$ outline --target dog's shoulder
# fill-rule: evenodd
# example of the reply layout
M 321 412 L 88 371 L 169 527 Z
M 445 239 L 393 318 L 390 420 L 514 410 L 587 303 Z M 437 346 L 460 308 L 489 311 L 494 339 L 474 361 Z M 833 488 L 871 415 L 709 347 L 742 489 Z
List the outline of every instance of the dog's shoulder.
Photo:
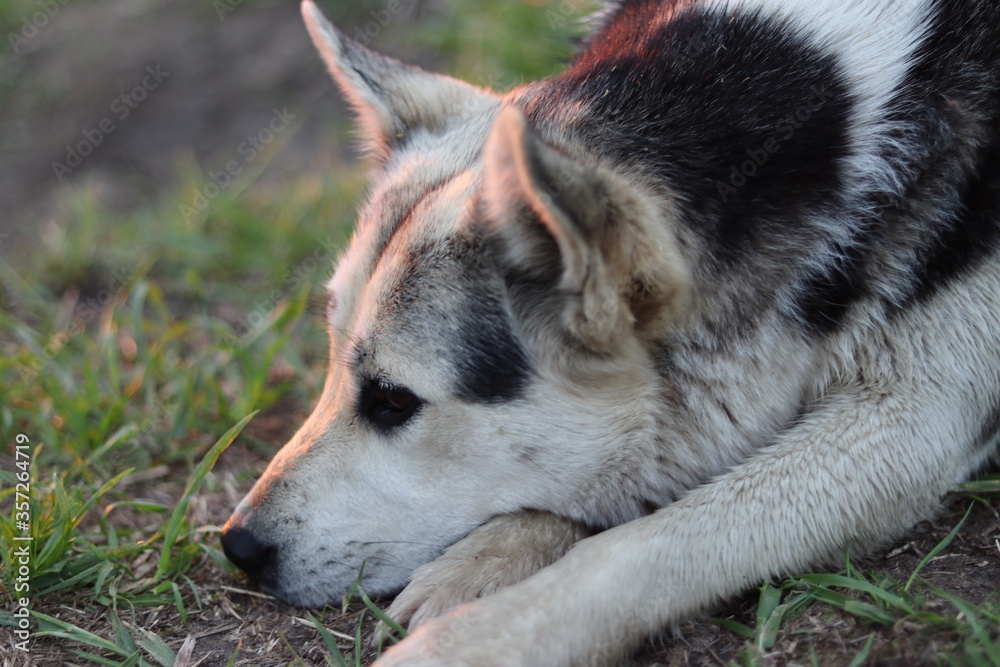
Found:
M 678 232 L 704 272 L 696 277 L 716 301 L 739 292 L 745 314 L 779 309 L 809 333 L 820 337 L 843 328 L 861 307 L 891 314 L 931 299 L 942 287 L 983 265 L 1000 248 L 1000 123 L 1000 85 L 996 63 L 1000 61 L 1000 5 L 989 0 L 884 0 L 848 4 L 826 0 L 743 0 L 688 2 L 629 0 L 612 5 L 582 52 L 565 73 L 514 96 L 532 121 L 557 142 L 584 146 L 612 164 L 644 174 L 663 184 L 678 203 Z M 747 283 L 758 303 L 746 304 Z

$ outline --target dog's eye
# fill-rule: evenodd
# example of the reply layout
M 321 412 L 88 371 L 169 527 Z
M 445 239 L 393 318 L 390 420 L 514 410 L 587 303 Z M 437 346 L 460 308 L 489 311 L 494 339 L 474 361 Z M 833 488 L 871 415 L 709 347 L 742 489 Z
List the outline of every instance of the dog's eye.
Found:
M 381 429 L 390 429 L 402 425 L 412 417 L 422 405 L 422 401 L 406 388 L 395 386 L 388 386 L 373 382 L 366 387 L 362 396 L 361 407 L 361 414 L 374 426 Z

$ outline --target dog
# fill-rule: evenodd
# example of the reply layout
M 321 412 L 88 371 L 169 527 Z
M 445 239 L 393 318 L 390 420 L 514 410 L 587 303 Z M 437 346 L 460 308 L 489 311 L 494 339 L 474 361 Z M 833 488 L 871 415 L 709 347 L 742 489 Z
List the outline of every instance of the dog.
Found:
M 365 563 L 362 585 L 369 594 L 399 595 L 388 612 L 415 631 L 380 657 L 379 665 L 581 665 L 613 662 L 646 637 L 775 576 L 841 564 L 844 555 L 883 546 L 935 512 L 948 489 L 982 469 L 997 452 L 1000 418 L 1000 4 L 985 0 L 627 0 L 609 5 L 565 73 L 500 94 L 377 55 L 331 25 L 310 0 L 302 8 L 311 38 L 358 117 L 375 168 L 370 197 L 329 285 L 330 367 L 318 406 L 234 512 L 221 534 L 225 554 L 270 593 L 296 606 L 338 602 Z

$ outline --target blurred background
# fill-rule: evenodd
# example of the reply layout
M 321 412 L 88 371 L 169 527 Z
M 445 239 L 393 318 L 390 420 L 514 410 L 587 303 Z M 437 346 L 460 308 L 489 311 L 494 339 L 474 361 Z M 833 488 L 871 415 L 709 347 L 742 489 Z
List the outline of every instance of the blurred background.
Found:
M 232 200 L 249 187 L 272 189 L 340 167 L 351 156 L 343 108 L 307 36 L 295 0 L 4 0 L 0 5 L 0 34 L 5 36 L 0 55 L 0 197 L 0 253 L 27 252 L 69 224 L 82 201 L 111 215 L 194 198 L 198 181 L 237 158 L 241 142 L 265 129 L 275 110 L 287 109 L 292 121 L 221 197 Z M 542 0 L 478 4 L 467 0 L 402 0 L 375 2 L 320 3 L 335 23 L 392 55 L 481 84 L 504 87 L 548 73 L 568 54 L 570 25 L 588 4 L 582 0 L 564 0 L 563 7 Z

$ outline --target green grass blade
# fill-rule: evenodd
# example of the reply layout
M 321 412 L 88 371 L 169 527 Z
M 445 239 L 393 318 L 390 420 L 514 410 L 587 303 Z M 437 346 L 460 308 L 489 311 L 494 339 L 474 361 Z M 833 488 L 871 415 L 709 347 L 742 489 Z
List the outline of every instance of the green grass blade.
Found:
M 132 626 L 131 630 L 137 644 L 144 650 L 162 667 L 172 667 L 176 661 L 176 653 L 168 646 L 164 640 L 154 633 L 140 627 Z
M 934 593 L 949 602 L 964 615 L 975 636 L 982 646 L 986 653 L 988 658 L 993 665 L 1000 665 L 1000 646 L 993 642 L 988 631 L 982 621 L 980 610 L 962 598 L 935 588 Z
M 186 625 L 187 621 L 187 612 L 185 604 L 184 604 L 180 589 L 177 584 L 172 582 L 171 587 L 174 599 L 174 603 L 179 613 L 182 625 Z
M 242 571 L 227 558 L 222 551 L 210 545 L 200 543 L 198 546 L 212 559 L 219 568 L 228 574 L 234 576 Z
M 197 610 L 202 611 L 204 607 L 203 606 L 202 600 L 197 587 L 193 581 L 186 575 L 182 575 L 182 579 L 186 582 L 192 593 L 194 597 Z
M 757 636 L 756 644 L 759 650 L 763 652 L 773 647 L 776 642 L 782 623 L 796 610 L 810 599 L 810 595 L 806 593 L 801 593 L 796 596 L 788 598 L 785 602 L 774 607 L 763 623 L 759 624 L 756 632 Z M 780 593 L 781 589 L 773 588 L 770 589 Z M 768 606 L 772 596 L 769 594 Z
M 1000 475 L 991 475 L 979 479 L 962 483 L 956 486 L 954 490 L 964 493 L 1000 493 Z
M 812 586 L 811 596 L 826 603 L 859 617 L 874 623 L 886 626 L 892 626 L 895 622 L 895 617 L 884 610 L 871 604 L 860 602 L 849 597 L 844 594 L 819 586 Z
M 401 625 L 390 617 L 383 611 L 369 598 L 360 585 L 357 585 L 357 591 L 363 602 L 373 615 L 389 627 L 394 632 L 398 634 L 400 638 L 405 638 L 408 633 Z
M 34 635 L 39 636 L 50 636 L 78 642 L 109 652 L 126 659 L 133 653 L 123 649 L 117 645 L 96 635 L 76 626 L 36 611 L 31 611 L 32 616 L 39 620 L 39 629 Z M 51 625 L 53 629 L 46 628 Z
M 754 630 L 747 625 L 731 619 L 718 618 L 714 618 L 710 620 L 715 625 L 731 631 L 738 635 L 748 639 L 754 637 Z
M 346 662 L 342 655 L 334 637 L 317 618 L 310 613 L 306 615 L 313 624 L 324 643 L 329 653 L 327 660 L 328 664 L 334 665 L 337 667 L 347 667 Z
M 104 484 L 94 493 L 90 497 L 79 510 L 72 523 L 71 528 L 76 528 L 80 522 L 94 504 L 123 478 L 135 470 L 133 468 L 129 468 L 115 476 Z
M 943 539 L 922 559 L 908 579 L 903 589 L 908 592 L 919 573 L 929 562 L 950 545 L 956 535 L 968 518 L 974 505 L 971 504 L 960 522 L 949 532 L 947 536 Z
M 885 590 L 863 579 L 857 579 L 835 574 L 807 574 L 798 578 L 815 585 L 842 587 L 866 593 L 876 600 L 891 608 L 910 614 L 915 613 L 912 605 L 902 597 Z
M 871 634 L 862 650 L 855 656 L 849 664 L 848 667 L 862 667 L 868 659 L 875 637 L 875 634 Z
M 894 625 L 896 621 L 896 617 L 882 609 L 873 605 L 848 598 L 845 602 L 843 606 L 844 611 L 874 623 L 888 627 Z
M 125 660 L 120 662 L 99 656 L 83 651 L 71 649 L 70 652 L 78 656 L 95 663 L 101 665 L 108 667 L 132 667 L 138 664 L 141 656 L 141 651 L 137 650 Z
M 164 528 L 164 541 L 155 577 L 157 579 L 162 579 L 171 566 L 171 557 L 173 549 L 181 530 L 191 499 L 200 487 L 205 477 L 212 468 L 220 455 L 235 440 L 246 424 L 257 414 L 255 410 L 247 415 L 225 433 L 215 444 L 194 471 L 185 491 Z
M 110 618 L 115 634 L 116 643 L 119 647 L 128 652 L 133 653 L 139 649 L 139 647 L 119 617 L 117 611 L 110 612 Z
M 116 509 L 122 507 L 136 509 L 145 512 L 167 514 L 171 512 L 171 508 L 157 503 L 145 501 L 121 501 L 108 504 L 105 508 L 105 515 Z
M 770 582 L 764 582 L 760 588 L 760 593 L 757 612 L 757 623 L 758 627 L 763 626 L 779 605 L 781 597 L 781 590 L 772 585 Z
M 84 461 L 83 467 L 89 467 L 117 444 L 128 436 L 130 436 L 139 430 L 137 425 L 133 424 L 128 424 L 116 430 L 101 446 L 94 450 Z
M 101 570 L 105 563 L 98 563 L 70 577 L 42 590 L 38 591 L 39 598 L 45 596 L 57 591 L 72 587 L 82 581 L 86 581 L 93 575 Z
M 94 586 L 94 595 L 96 596 L 100 594 L 107 579 L 114 571 L 114 563 L 110 560 L 103 562 L 100 566 Z
M 361 659 L 362 634 L 362 630 L 365 613 L 364 609 L 359 617 L 359 618 L 355 636 L 354 657 L 355 655 L 355 667 L 363 667 Z

